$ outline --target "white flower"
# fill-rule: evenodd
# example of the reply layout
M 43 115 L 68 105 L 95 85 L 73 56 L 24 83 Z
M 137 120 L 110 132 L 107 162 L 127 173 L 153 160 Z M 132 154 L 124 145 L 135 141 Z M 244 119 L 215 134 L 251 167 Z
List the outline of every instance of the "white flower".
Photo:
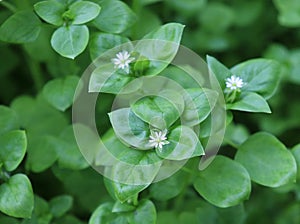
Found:
M 243 87 L 245 83 L 243 81 L 240 77 L 237 77 L 233 75 L 234 76 L 229 77 L 231 78 L 226 78 L 226 87 L 230 89 L 231 90 L 235 90 L 239 89 Z
M 162 131 L 157 131 L 151 130 L 151 135 L 149 137 L 149 142 L 151 147 L 159 148 L 159 150 L 161 150 L 163 146 L 164 145 L 169 144 L 169 141 L 167 141 L 167 136 L 166 138 L 167 131 L 166 129 Z
M 113 58 L 112 61 L 115 66 L 115 68 L 123 69 L 128 75 L 129 71 L 129 64 L 134 60 L 136 59 L 134 57 L 130 57 L 130 55 L 127 51 L 123 51 L 121 52 L 120 52 L 116 54 L 116 58 Z

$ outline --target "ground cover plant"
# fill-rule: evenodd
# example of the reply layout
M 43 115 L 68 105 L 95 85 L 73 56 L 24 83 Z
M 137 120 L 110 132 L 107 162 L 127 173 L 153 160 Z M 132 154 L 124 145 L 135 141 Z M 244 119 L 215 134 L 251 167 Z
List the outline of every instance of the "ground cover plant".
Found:
M 251 1 L 229 0 L 124 0 L 0 0 L 0 224 L 99 224 L 114 223 L 119 224 L 212 223 L 257 223 L 300 224 L 300 187 L 299 183 L 300 149 L 300 106 L 299 102 L 300 90 L 300 3 L 296 0 L 255 0 Z

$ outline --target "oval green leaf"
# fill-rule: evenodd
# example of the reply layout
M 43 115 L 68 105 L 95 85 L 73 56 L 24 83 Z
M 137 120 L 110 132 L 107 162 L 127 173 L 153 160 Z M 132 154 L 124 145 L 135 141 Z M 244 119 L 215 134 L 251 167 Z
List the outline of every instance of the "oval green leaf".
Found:
M 128 218 L 129 223 L 135 223 L 152 224 L 156 224 L 157 215 L 156 214 L 156 210 L 154 204 L 149 200 L 145 200 L 145 199 L 140 201 L 138 206 L 134 212 L 131 212 Z
M 123 108 L 114 111 L 110 113 L 109 114 L 110 121 L 115 132 L 119 139 L 120 139 L 124 142 L 138 149 L 148 149 L 152 148 L 148 146 L 150 130 L 149 125 L 140 119 L 132 112 L 130 108 Z
M 250 194 L 251 188 L 251 183 L 249 175 L 246 169 L 240 164 L 226 157 L 222 156 L 216 156 L 210 165 L 204 170 L 199 172 L 194 182 L 194 186 L 198 193 L 203 197 L 209 202 L 216 206 L 224 208 L 236 205 L 242 202 L 248 198 Z
M 147 96 L 140 99 L 131 105 L 131 109 L 135 114 L 137 116 L 145 122 L 161 130 L 170 127 L 180 116 L 183 111 L 183 107 L 184 103 L 183 99 L 180 94 L 174 94 L 179 97 L 174 97 L 170 98 L 168 97 L 164 98 L 163 96 Z
M 273 95 L 276 90 L 278 85 L 281 72 L 281 65 L 277 62 L 273 60 L 267 59 L 251 59 L 235 66 L 231 70 L 232 74 L 239 77 L 243 79 L 246 84 L 242 87 L 242 91 L 246 91 L 255 92 L 259 94 L 266 99 L 268 99 Z
M 6 132 L 16 129 L 18 129 L 19 125 L 18 119 L 17 115 L 14 110 L 10 109 L 9 107 L 3 106 L 1 104 L 0 109 L 0 135 Z
M 161 165 L 162 159 L 156 155 L 155 150 L 146 150 L 148 151 L 134 149 L 127 146 L 120 142 L 114 133 L 112 129 L 104 135 L 102 139 L 103 145 L 99 150 L 99 154 L 96 159 L 95 163 L 98 165 L 106 165 L 105 172 L 105 176 L 117 182 L 124 183 L 130 185 L 142 185 L 151 183 L 158 172 Z
M 296 162 L 292 154 L 286 148 L 277 138 L 270 134 L 261 132 L 255 134 L 250 137 L 241 145 L 239 147 L 235 157 L 235 160 L 242 164 L 246 168 L 249 173 L 252 180 L 257 183 L 265 186 L 272 187 L 278 187 L 290 183 L 294 182 L 296 178 L 297 167 Z
M 169 142 L 169 144 L 164 145 L 162 149 L 156 148 L 156 152 L 160 157 L 171 160 L 182 160 L 191 158 L 197 156 L 203 155 L 205 154 L 202 146 L 198 138 L 198 137 L 192 129 L 186 126 L 179 126 L 174 129 L 167 135 L 167 139 Z
M 98 16 L 100 12 L 101 9 L 99 5 L 95 3 L 88 1 L 77 1 L 70 6 L 68 11 L 73 17 L 72 24 L 77 25 L 86 23 L 92 20 Z
M 7 171 L 12 171 L 16 169 L 23 159 L 25 155 L 27 146 L 27 140 L 26 136 L 25 131 L 15 130 L 17 131 L 11 131 L 0 136 L 0 144 L 1 148 L 0 153 L 0 164 L 2 163 Z
M 58 156 L 58 164 L 60 167 L 69 169 L 74 170 L 79 170 L 87 168 L 89 165 L 80 150 L 77 142 L 76 141 L 73 128 L 74 128 L 76 124 L 72 124 L 74 125 L 67 126 L 60 134 L 60 138 L 56 140 L 58 144 L 55 145 L 55 149 Z M 85 131 L 83 135 L 85 134 L 88 135 L 85 139 L 90 140 L 93 133 L 88 129 L 83 126 L 77 126 L 77 128 L 82 128 L 82 132 Z M 91 148 L 89 152 L 85 152 L 84 156 L 93 156 L 93 152 L 92 152 L 94 145 L 91 145 Z M 89 141 L 91 142 L 85 143 L 86 145 L 91 143 L 93 141 Z M 82 141 L 81 144 L 83 144 Z
M 57 29 L 53 34 L 51 38 L 51 45 L 55 51 L 64 57 L 68 58 L 73 59 L 84 51 L 88 43 L 89 37 L 89 31 L 86 25 L 82 25 L 74 26 L 76 25 L 72 26 L 67 26 L 69 27 L 64 26 Z
M 185 125 L 190 126 L 194 126 L 200 123 L 205 120 L 213 109 L 216 103 L 218 97 L 218 93 L 215 91 L 208 89 L 192 88 L 194 89 L 187 89 L 186 92 L 187 94 L 184 95 L 185 102 L 185 106 L 184 111 L 182 115 L 182 123 Z
M 73 204 L 73 199 L 71 196 L 67 195 L 59 195 L 61 196 L 56 196 L 56 197 L 51 199 L 49 203 L 50 208 L 50 212 L 52 213 L 54 217 L 60 217 L 65 214 L 68 210 L 70 210 Z
M 95 59 L 105 52 L 117 46 L 125 43 L 130 41 L 129 39 L 123 36 L 114 34 L 106 33 L 94 33 L 91 37 L 89 44 L 89 46 L 90 54 L 93 61 Z
M 163 71 L 174 58 L 177 53 L 180 43 L 182 36 L 184 25 L 177 23 L 168 23 L 151 32 L 143 37 L 143 39 L 138 42 L 134 50 L 141 55 L 147 58 L 151 61 L 147 70 L 143 72 L 143 76 L 152 75 L 156 75 Z
M 102 12 L 97 16 L 93 22 L 96 27 L 101 30 L 110 33 L 121 33 L 130 27 L 134 24 L 136 20 L 136 16 L 134 13 L 124 2 L 117 0 L 111 1 L 113 0 L 105 0 L 101 2 L 101 4 Z
M 236 110 L 250 112 L 256 112 L 267 113 L 271 113 L 270 107 L 269 106 L 267 102 L 263 97 L 256 93 L 252 92 L 242 92 L 242 93 L 237 101 L 231 104 L 227 104 L 227 109 L 232 110 Z
M 113 196 L 119 200 L 122 203 L 126 202 L 126 201 L 131 199 L 140 192 L 142 191 L 149 186 L 149 184 L 141 185 L 130 185 L 117 182 L 113 181 L 109 179 L 105 178 L 104 181 L 106 188 L 109 189 L 110 192 L 112 192 Z
M 57 159 L 57 154 L 54 148 L 61 144 L 54 137 L 50 136 L 40 136 L 37 138 L 29 138 L 30 147 L 28 147 L 28 150 L 26 164 L 27 169 L 29 169 L 34 172 L 39 173 L 44 171 L 53 165 Z M 47 156 L 44 156 L 46 152 Z
M 35 12 L 44 20 L 49 23 L 54 25 L 59 26 L 63 25 L 64 21 L 62 16 L 65 10 L 65 6 L 57 1 L 55 0 L 51 0 L 47 1 L 43 1 L 39 2 L 34 5 Z
M 232 74 L 230 70 L 224 65 L 215 58 L 211 56 L 207 55 L 206 58 L 209 70 L 210 70 L 217 79 L 222 89 L 225 89 L 225 81 L 228 77 L 232 76 Z
M 41 23 L 37 16 L 31 11 L 19 11 L 10 17 L 1 25 L 0 30 L 0 40 L 7 42 L 14 43 L 27 43 L 35 41 L 37 39 L 41 29 Z
M 0 211 L 10 216 L 21 218 L 30 218 L 32 213 L 34 204 L 34 200 L 33 193 L 30 181 L 25 175 L 21 174 L 17 174 L 12 176 L 8 181 L 0 186 Z
M 64 78 L 58 78 L 50 81 L 44 86 L 43 91 L 43 95 L 48 102 L 57 109 L 61 111 L 64 111 L 72 105 L 75 92 L 77 86 L 79 82 L 79 77 L 75 76 L 68 76 Z

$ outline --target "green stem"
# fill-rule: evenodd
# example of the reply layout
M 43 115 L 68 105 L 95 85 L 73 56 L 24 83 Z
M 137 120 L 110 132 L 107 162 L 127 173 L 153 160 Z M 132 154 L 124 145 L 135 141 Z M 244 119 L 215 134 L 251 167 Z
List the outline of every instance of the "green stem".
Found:
M 25 55 L 26 60 L 29 68 L 30 70 L 31 76 L 35 86 L 36 91 L 40 91 L 42 89 L 44 82 L 43 75 L 41 70 L 40 65 L 38 62 L 33 59 L 28 56 L 30 55 Z
M 2 5 L 8 9 L 12 12 L 15 13 L 17 10 L 15 6 L 10 3 L 6 2 L 5 2 L 2 0 L 0 0 L 0 5 Z
M 138 194 L 137 194 L 133 196 L 132 201 L 133 205 L 136 206 L 138 205 Z
M 190 174 L 195 175 L 195 171 L 192 170 L 188 168 L 184 167 L 182 167 L 181 170 Z
M 229 103 L 233 103 L 235 101 L 240 90 L 238 89 L 231 91 L 226 94 L 226 102 Z
M 0 168 L 0 180 L 5 181 L 3 182 L 7 182 L 8 181 L 10 177 L 9 173 L 5 171 L 1 166 Z

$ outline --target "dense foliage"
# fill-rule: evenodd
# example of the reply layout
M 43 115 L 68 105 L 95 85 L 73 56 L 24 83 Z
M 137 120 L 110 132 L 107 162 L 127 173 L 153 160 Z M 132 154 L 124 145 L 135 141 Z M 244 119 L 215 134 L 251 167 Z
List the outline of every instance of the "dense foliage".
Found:
M 300 47 L 300 4 L 298 0 L 242 0 L 124 0 L 0 0 L 0 220 L 0 224 L 78 224 L 127 223 L 140 224 L 191 223 L 220 224 L 257 223 L 300 224 L 300 171 L 300 142 L 298 134 L 300 130 Z M 202 56 L 205 62 L 192 51 Z M 180 44 L 193 50 L 186 50 Z

